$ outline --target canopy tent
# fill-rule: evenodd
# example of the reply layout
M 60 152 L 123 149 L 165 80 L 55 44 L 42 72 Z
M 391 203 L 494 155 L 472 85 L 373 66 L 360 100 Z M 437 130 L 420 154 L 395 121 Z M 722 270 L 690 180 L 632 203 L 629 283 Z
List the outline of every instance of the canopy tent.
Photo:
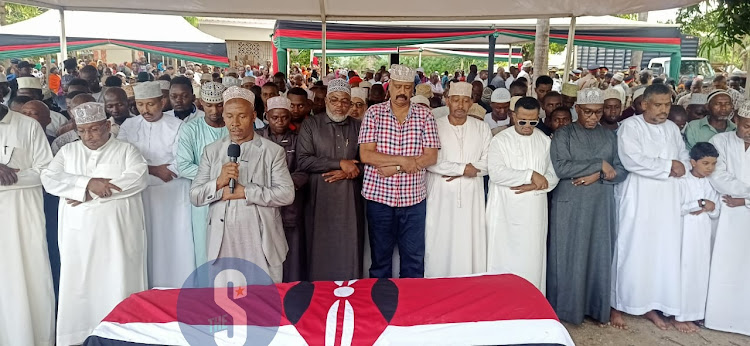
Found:
M 402 46 L 411 46 L 424 43 L 449 42 L 471 43 L 492 41 L 492 37 L 498 43 L 521 43 L 535 40 L 534 20 L 501 20 L 491 21 L 459 21 L 443 22 L 431 21 L 409 22 L 361 22 L 327 23 L 325 28 L 326 48 L 350 50 L 356 49 L 392 48 Z M 573 43 L 577 45 L 610 48 L 632 49 L 667 52 L 679 60 L 680 44 L 680 33 L 678 25 L 650 24 L 608 16 L 577 18 Z M 322 46 L 323 26 L 321 22 L 277 21 L 274 33 L 274 44 L 278 49 L 279 66 L 286 66 L 286 49 L 315 49 Z M 569 34 L 570 18 L 552 18 L 551 22 L 550 41 L 566 44 Z
M 161 55 L 219 66 L 228 66 L 228 62 L 225 41 L 206 34 L 194 27 L 182 17 L 165 15 L 147 15 L 115 13 L 103 13 L 79 11 L 65 11 L 67 47 L 68 51 L 85 49 L 110 44 Z M 37 17 L 6 26 L 0 27 L 0 58 L 17 58 L 60 53 L 60 11 L 47 11 Z
M 215 17 L 235 17 L 277 19 L 318 20 L 453 20 L 460 18 L 467 20 L 490 19 L 568 17 L 574 16 L 605 15 L 617 13 L 636 13 L 680 7 L 697 4 L 702 0 L 601 0 L 597 1 L 583 0 L 560 0 L 551 4 L 549 0 L 534 0 L 512 1 L 502 4 L 495 0 L 474 0 L 467 6 L 457 6 L 446 1 L 424 0 L 390 0 L 368 1 L 334 0 L 306 1 L 292 0 L 262 1 L 257 0 L 243 1 L 229 0 L 195 1 L 164 0 L 155 3 L 151 0 L 133 0 L 129 1 L 115 0 L 19 0 L 15 2 L 56 9 L 87 11 L 145 13 Z

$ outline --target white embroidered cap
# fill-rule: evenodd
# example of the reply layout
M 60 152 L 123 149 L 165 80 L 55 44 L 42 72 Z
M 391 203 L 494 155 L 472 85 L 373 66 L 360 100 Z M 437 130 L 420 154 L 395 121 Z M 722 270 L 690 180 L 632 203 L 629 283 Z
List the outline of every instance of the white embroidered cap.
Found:
M 351 94 L 351 90 L 348 82 L 345 80 L 338 78 L 340 79 L 334 79 L 328 82 L 327 95 L 329 95 L 334 92 L 344 92 L 348 94 Z
M 134 86 L 134 95 L 136 100 L 142 100 L 146 99 L 159 98 L 163 96 L 159 82 L 153 81 L 139 83 Z
M 242 84 L 251 83 L 255 83 L 255 77 L 251 76 L 246 76 L 242 78 Z
M 363 88 L 359 87 L 356 87 L 351 89 L 351 97 L 352 99 L 357 98 L 361 99 L 362 101 L 366 101 L 367 99 L 367 90 Z
M 619 88 L 609 88 L 604 91 L 603 96 L 603 101 L 605 101 L 609 99 L 616 99 L 620 100 L 621 103 L 624 103 L 624 92 Z
M 504 88 L 496 88 L 492 93 L 491 98 L 491 102 L 494 103 L 506 103 L 510 102 L 511 96 L 508 90 Z
M 622 82 L 624 79 L 624 74 L 619 72 L 617 74 L 616 72 L 612 78 L 613 79 Z
M 273 109 L 284 109 L 290 111 L 291 111 L 291 103 L 289 99 L 283 96 L 277 96 L 271 98 L 267 100 L 267 104 L 268 106 L 267 111 L 269 111 Z
M 750 118 L 750 101 L 745 101 L 739 108 L 737 112 L 737 116 L 744 118 Z
M 690 100 L 689 105 L 705 105 L 708 101 L 708 95 L 701 93 L 692 93 L 690 97 Z
M 208 82 L 200 87 L 200 99 L 210 104 L 221 103 L 223 102 L 223 93 L 227 89 L 223 84 L 215 82 Z
M 106 116 L 105 107 L 104 103 L 90 102 L 86 102 L 72 109 L 71 110 L 72 115 L 76 124 L 76 125 L 80 125 L 98 122 L 107 120 Z
M 414 83 L 414 81 L 416 74 L 416 70 L 412 69 L 407 66 L 398 64 L 393 64 L 389 70 L 390 75 L 390 79 L 402 82 Z
M 18 89 L 37 89 L 41 90 L 42 88 L 41 82 L 39 78 L 33 77 L 20 77 L 16 79 L 18 84 Z
M 367 81 L 364 81 L 359 83 L 359 87 L 364 88 L 371 88 L 372 84 L 371 83 Z
M 169 90 L 170 88 L 170 81 L 162 80 L 158 80 L 157 82 L 159 83 L 161 91 L 162 90 Z
M 254 105 L 255 98 L 255 94 L 249 90 L 237 86 L 233 86 L 226 89 L 223 94 L 224 103 L 226 103 L 233 99 L 243 99 L 249 102 Z
M 461 96 L 465 96 L 472 97 L 472 85 L 466 82 L 452 82 L 450 85 L 449 92 L 448 96 L 450 97 L 456 95 Z
M 578 91 L 577 98 L 577 104 L 581 105 L 598 104 L 604 104 L 604 96 L 601 90 L 597 88 L 587 88 L 582 90 Z
M 241 85 L 241 81 L 237 78 L 230 76 L 226 76 L 222 78 L 222 83 L 224 86 L 228 88 L 234 86 L 239 86 Z

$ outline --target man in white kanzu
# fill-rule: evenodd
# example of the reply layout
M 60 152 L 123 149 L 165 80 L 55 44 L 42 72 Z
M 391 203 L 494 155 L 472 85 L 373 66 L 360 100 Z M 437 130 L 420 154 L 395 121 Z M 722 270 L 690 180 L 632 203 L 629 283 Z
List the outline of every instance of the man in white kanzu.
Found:
M 438 153 L 437 164 L 427 167 L 427 185 L 425 269 L 425 277 L 455 276 L 486 272 L 486 243 L 485 202 L 483 178 L 487 173 L 487 156 L 492 135 L 488 124 L 473 117 L 468 117 L 468 111 L 472 104 L 471 93 L 472 85 L 465 82 L 452 83 L 446 103 L 450 109 L 449 115 L 436 120 L 438 135 L 442 146 Z
M 711 266 L 705 318 L 706 327 L 719 330 L 750 335 L 750 301 L 746 295 L 750 286 L 750 274 L 746 268 L 750 260 L 750 254 L 747 250 L 747 246 L 750 242 L 750 234 L 748 230 L 750 223 L 750 103 L 744 102 L 737 113 L 737 128 L 735 132 L 727 132 L 715 135 L 710 141 L 716 148 L 719 154 L 715 172 L 709 178 L 711 184 L 722 196 L 721 211 L 715 237 Z
M 674 316 L 680 315 L 680 281 L 682 232 L 681 221 L 681 196 L 679 178 L 684 175 L 689 164 L 689 155 L 679 129 L 673 122 L 667 120 L 671 104 L 671 90 L 665 84 L 655 84 L 646 88 L 643 95 L 644 114 L 630 117 L 621 123 L 618 133 L 618 151 L 622 164 L 630 174 L 620 186 L 620 192 L 618 222 L 619 226 L 612 267 L 613 282 L 611 300 L 612 309 L 610 321 L 616 328 L 626 328 L 621 312 L 633 315 L 644 315 L 661 329 L 666 330 L 669 326 L 657 311 Z
M 554 171 L 550 158 L 551 139 L 538 129 L 540 104 L 537 100 L 531 97 L 523 97 L 516 102 L 512 115 L 513 127 L 500 132 L 492 138 L 488 154 L 489 184 L 489 191 L 486 212 L 488 241 L 487 268 L 489 272 L 510 272 L 520 276 L 529 281 L 544 293 L 546 289 L 546 246 L 548 226 L 548 204 L 547 193 L 555 188 L 559 180 Z
M 75 119 L 77 132 L 81 139 L 63 147 L 40 176 L 47 192 L 60 197 L 59 230 L 59 240 L 61 259 L 61 275 L 57 325 L 57 345 L 71 345 L 83 343 L 102 319 L 121 301 L 130 295 L 148 289 L 145 267 L 146 257 L 146 236 L 143 203 L 140 193 L 147 187 L 148 171 L 146 161 L 135 146 L 115 139 L 110 133 L 111 123 L 107 121 L 104 104 L 89 102 L 72 109 L 71 114 Z
M 11 110 L 0 104 L 0 219 L 2 223 L 0 234 L 0 250 L 3 267 L 0 273 L 0 345 L 54 345 L 54 316 L 55 299 L 46 239 L 42 186 L 40 174 L 52 159 L 52 154 L 44 131 L 38 122 L 32 118 Z
M 165 100 L 158 82 L 143 82 L 134 87 L 136 105 L 140 115 L 129 119 L 120 127 L 118 139 L 131 143 L 138 148 L 148 164 L 148 187 L 143 192 L 147 237 L 149 287 L 180 287 L 196 267 L 193 240 L 189 194 L 190 180 L 177 176 L 176 155 L 178 143 L 178 132 L 183 123 L 178 117 L 166 116 L 162 109 Z

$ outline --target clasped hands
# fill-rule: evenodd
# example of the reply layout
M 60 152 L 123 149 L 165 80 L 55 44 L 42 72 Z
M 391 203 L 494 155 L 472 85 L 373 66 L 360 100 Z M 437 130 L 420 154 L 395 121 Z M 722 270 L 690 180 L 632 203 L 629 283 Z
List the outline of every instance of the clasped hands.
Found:
M 85 202 L 91 201 L 93 199 L 91 193 L 101 198 L 109 197 L 113 195 L 114 191 L 122 192 L 122 189 L 115 185 L 111 183 L 111 179 L 101 178 L 93 178 L 89 180 L 87 185 L 85 194 L 84 201 L 79 201 L 72 199 L 66 198 L 66 202 L 73 207 L 75 207 Z
M 398 158 L 398 165 L 381 166 L 377 168 L 379 174 L 384 177 L 390 177 L 396 174 L 401 173 L 412 174 L 417 173 L 427 167 L 423 167 L 419 162 L 420 156 L 402 156 Z M 400 165 L 400 172 L 398 169 Z
M 340 169 L 327 172 L 322 174 L 325 181 L 329 183 L 333 183 L 341 180 L 352 179 L 356 178 L 360 173 L 359 167 L 356 165 L 360 162 L 357 160 L 340 160 Z
M 245 199 L 245 189 L 243 185 L 239 184 L 239 164 L 235 162 L 228 162 L 223 165 L 220 174 L 216 182 L 216 191 L 223 190 L 221 200 L 225 201 L 239 199 Z M 235 180 L 235 186 L 233 194 L 229 186 L 231 178 Z
M 606 161 L 602 161 L 602 168 L 600 172 L 595 172 L 590 175 L 582 177 L 572 179 L 572 184 L 576 186 L 587 186 L 597 182 L 601 179 L 603 172 L 605 180 L 610 181 L 616 178 L 617 173 L 613 166 Z
M 520 194 L 536 190 L 544 190 L 548 188 L 549 184 L 546 178 L 538 172 L 534 171 L 531 178 L 531 183 L 509 188 L 517 193 L 515 194 Z

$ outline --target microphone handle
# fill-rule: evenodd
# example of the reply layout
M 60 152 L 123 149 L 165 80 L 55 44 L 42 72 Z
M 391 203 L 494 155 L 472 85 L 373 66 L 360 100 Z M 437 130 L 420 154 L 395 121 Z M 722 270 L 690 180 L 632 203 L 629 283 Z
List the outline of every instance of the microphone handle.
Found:
M 234 193 L 236 183 L 235 179 L 230 179 L 229 185 L 230 191 L 230 193 Z M 230 157 L 230 161 L 234 163 L 236 163 L 238 158 L 236 157 Z

